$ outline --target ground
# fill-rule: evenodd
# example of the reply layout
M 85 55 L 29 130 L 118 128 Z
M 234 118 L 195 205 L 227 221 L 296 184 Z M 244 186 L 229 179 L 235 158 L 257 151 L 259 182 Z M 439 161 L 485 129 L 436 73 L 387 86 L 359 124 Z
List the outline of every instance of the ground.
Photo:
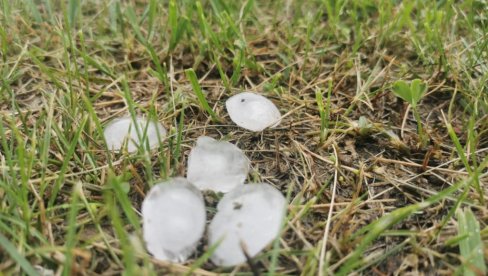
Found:
M 41 1 L 3 1 L 0 11 L 1 78 L 0 99 L 0 269 L 5 274 L 34 274 L 39 271 L 78 275 L 117 274 L 180 274 L 213 275 L 218 273 L 296 275 L 449 275 L 454 274 L 483 275 L 488 256 L 488 153 L 488 3 L 482 0 L 462 1 L 318 1 L 219 1 Z M 140 207 L 146 193 L 159 180 L 174 176 L 185 176 L 188 152 L 201 134 L 229 141 L 245 151 L 253 166 L 248 182 L 266 182 L 281 190 L 289 202 L 287 218 L 279 239 L 246 264 L 230 268 L 220 268 L 209 262 L 205 237 L 195 254 L 183 265 L 154 260 L 145 252 L 141 237 Z M 130 154 L 108 152 L 103 139 L 103 128 L 110 120 L 130 113 L 159 120 L 170 132 L 157 149 Z M 255 133 L 238 127 L 229 119 L 224 100 L 241 91 L 252 91 L 270 98 L 284 115 L 280 126 Z M 409 84 L 416 78 L 426 85 L 426 92 L 415 107 L 397 95 L 395 85 L 399 80 Z M 209 219 L 213 217 L 220 194 L 205 193 Z M 189 82 L 192 69 L 198 78 L 197 87 Z M 197 96 L 198 86 L 203 90 L 204 100 Z

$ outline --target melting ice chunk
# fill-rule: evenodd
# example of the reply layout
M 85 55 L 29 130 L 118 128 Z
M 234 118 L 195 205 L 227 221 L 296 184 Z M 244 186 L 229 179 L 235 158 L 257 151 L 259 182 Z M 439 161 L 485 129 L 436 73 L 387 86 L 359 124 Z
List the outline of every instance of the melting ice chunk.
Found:
M 239 264 L 245 262 L 246 260 L 243 250 L 251 257 L 256 255 L 274 239 L 278 236 L 283 218 L 285 214 L 285 207 L 286 201 L 282 194 L 275 188 L 267 184 L 260 183 L 258 184 L 248 184 L 239 186 L 224 196 L 217 206 L 217 213 L 210 224 L 209 229 L 209 242 L 211 245 L 220 243 L 212 255 L 211 259 L 215 264 L 223 266 L 230 266 Z
M 268 99 L 263 96 L 250 92 L 243 92 L 229 98 L 226 102 L 226 107 L 232 121 L 239 126 L 252 131 L 261 131 L 268 127 L 275 127 L 281 122 L 281 115 L 277 107 Z
M 185 179 L 178 177 L 158 184 L 153 187 L 147 195 L 142 204 L 143 230 L 143 234 L 147 249 L 156 259 L 163 260 L 168 260 L 174 262 L 184 262 L 193 252 L 204 233 L 206 218 L 205 206 L 201 192 Z
M 136 117 L 137 126 L 138 130 L 137 130 L 133 120 L 130 116 L 112 120 L 105 128 L 104 135 L 107 145 L 110 150 L 119 151 L 127 142 L 127 151 L 130 153 L 137 151 L 138 146 L 140 143 L 140 137 L 142 138 L 143 143 L 146 143 L 146 138 L 150 148 L 155 148 L 159 143 L 159 139 L 163 139 L 166 135 L 167 131 L 159 122 L 149 121 L 141 117 Z M 138 134 L 139 131 L 140 136 Z
M 202 136 L 197 139 L 196 145 L 191 151 L 188 158 L 188 164 L 187 179 L 197 187 L 202 190 L 211 190 L 219 192 L 227 192 L 239 185 L 243 184 L 247 176 L 249 169 L 249 161 L 243 152 L 237 146 L 225 141 L 217 141 L 211 137 Z

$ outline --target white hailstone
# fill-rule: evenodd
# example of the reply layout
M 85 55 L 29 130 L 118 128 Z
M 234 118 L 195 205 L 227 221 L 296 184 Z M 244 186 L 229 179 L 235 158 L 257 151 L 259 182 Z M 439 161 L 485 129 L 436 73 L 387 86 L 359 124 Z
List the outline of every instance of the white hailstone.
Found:
M 137 151 L 138 146 L 140 143 L 140 138 L 144 138 L 143 143 L 149 142 L 149 148 L 155 148 L 159 143 L 159 139 L 163 139 L 166 135 L 167 132 L 160 122 L 153 121 L 149 121 L 141 117 L 136 117 L 135 120 L 138 125 L 138 131 L 134 125 L 134 120 L 129 116 L 111 121 L 105 128 L 104 135 L 107 145 L 110 150 L 119 151 L 127 142 L 127 151 L 130 153 Z
M 247 261 L 243 250 L 251 257 L 255 256 L 279 235 L 281 225 L 285 212 L 286 200 L 280 191 L 267 184 L 260 183 L 258 184 L 248 184 L 240 186 L 225 195 L 219 203 L 217 207 L 217 212 L 209 227 L 209 243 L 212 245 L 219 243 L 210 259 L 217 265 L 226 266 L 237 265 Z
M 239 185 L 243 184 L 247 176 L 249 169 L 249 161 L 243 152 L 237 146 L 225 141 L 217 141 L 211 137 L 202 136 L 197 139 L 196 145 L 191 151 L 188 158 L 188 164 L 187 179 L 197 187 L 202 190 L 210 190 L 218 192 L 227 192 Z
M 54 271 L 52 270 L 39 265 L 34 265 L 34 267 L 33 267 L 40 276 L 52 276 L 56 275 Z
M 243 92 L 229 98 L 226 102 L 226 107 L 232 121 L 239 126 L 252 131 L 261 131 L 268 127 L 275 127 L 281 122 L 281 116 L 280 112 L 273 102 L 263 96 L 250 92 Z
M 147 249 L 156 259 L 163 260 L 168 260 L 174 262 L 184 262 L 192 253 L 203 236 L 206 220 L 206 213 L 204 201 L 201 192 L 197 189 L 189 182 L 185 178 L 177 177 L 158 184 L 153 187 L 147 195 L 142 204 L 143 230 L 143 235 Z

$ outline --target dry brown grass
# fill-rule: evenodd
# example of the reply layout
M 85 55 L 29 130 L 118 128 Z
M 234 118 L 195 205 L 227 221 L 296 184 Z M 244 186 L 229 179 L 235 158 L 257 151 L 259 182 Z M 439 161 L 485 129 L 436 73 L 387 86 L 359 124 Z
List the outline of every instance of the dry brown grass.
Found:
M 208 19 L 222 41 L 222 51 L 202 35 L 192 17 L 188 33 L 171 53 L 167 50 L 166 5 L 160 4 L 162 18 L 157 18 L 156 32 L 150 41 L 167 73 L 167 86 L 152 73 L 156 69 L 146 47 L 138 40 L 125 16 L 117 17 L 120 33 L 111 33 L 104 17 L 108 12 L 103 4 L 82 5 L 83 16 L 76 30 L 69 32 L 61 22 L 33 24 L 15 4 L 7 24 L 2 25 L 7 51 L 1 51 L 3 82 L 0 97 L 0 111 L 4 132 L 0 137 L 1 201 L 0 230 L 31 263 L 60 272 L 65 268 L 66 258 L 72 257 L 73 263 L 67 274 L 93 275 L 121 274 L 127 267 L 126 250 L 114 224 L 111 207 L 124 208 L 122 203 L 107 204 L 107 191 L 111 190 L 110 172 L 124 176 L 130 187 L 127 198 L 137 214 L 146 192 L 157 179 L 185 174 L 187 154 L 199 136 L 205 135 L 230 141 L 245 151 L 253 166 L 248 180 L 270 183 L 289 196 L 288 220 L 280 237 L 276 273 L 291 275 L 317 275 L 319 267 L 331 274 L 337 272 L 364 236 L 353 237 L 354 233 L 394 210 L 421 202 L 473 174 L 463 163 L 445 125 L 451 124 L 473 167 L 486 159 L 488 148 L 488 116 L 482 106 L 488 98 L 469 91 L 474 85 L 486 92 L 480 82 L 487 73 L 461 65 L 463 39 L 476 39 L 473 32 L 464 38 L 458 33 L 445 37 L 443 50 L 424 50 L 435 60 L 444 58 L 447 65 L 427 63 L 411 40 L 412 30 L 400 28 L 382 32 L 378 27 L 379 8 L 367 19 L 351 19 L 333 28 L 326 15 L 313 19 L 312 39 L 307 39 L 306 12 L 301 12 L 299 3 L 293 3 L 288 14 L 276 15 L 277 4 L 260 4 L 254 8 L 255 14 L 238 26 L 246 39 L 245 62 L 237 82 L 227 88 L 213 56 L 217 56 L 225 75 L 230 78 L 235 70 L 232 60 L 239 48 L 231 46 L 237 38 L 222 31 L 207 5 Z M 357 266 L 357 274 L 380 275 L 452 275 L 463 261 L 457 246 L 448 242 L 457 236 L 457 223 L 451 212 L 456 205 L 470 207 L 478 217 L 485 246 L 487 242 L 488 209 L 480 196 L 488 194 L 486 167 L 481 170 L 479 180 L 483 192 L 471 188 L 460 203 L 461 190 L 401 221 L 380 235 L 364 253 L 364 262 Z M 98 126 L 131 110 L 123 91 L 125 79 L 137 113 L 154 115 L 172 132 L 161 148 L 148 155 L 118 155 L 105 152 Z M 229 119 L 223 103 L 229 96 L 244 90 L 258 92 L 270 98 L 284 115 L 279 127 L 255 133 L 238 128 Z M 395 80 L 421 78 L 429 85 L 428 93 L 420 104 L 422 123 L 429 137 L 428 147 L 420 147 L 414 119 L 407 105 L 390 91 Z M 202 275 L 214 275 L 218 273 L 268 273 L 273 265 L 271 256 L 274 251 L 271 246 L 251 263 L 229 269 L 219 268 L 205 261 L 191 273 Z M 193 260 L 181 265 L 151 260 L 133 244 L 138 274 L 185 274 L 192 268 Z M 209 102 L 223 122 L 215 123 L 203 112 L 183 70 L 193 67 Z M 321 117 L 314 93 L 320 88 L 326 100 L 328 83 L 332 84 L 327 138 L 321 142 Z M 19 262 L 0 248 L 0 270 L 10 274 L 20 273 Z M 75 186 L 80 189 L 74 226 L 69 221 Z M 25 188 L 23 205 L 15 206 L 13 185 Z M 207 193 L 206 200 L 211 218 L 220 195 Z M 83 120 L 87 120 L 72 155 L 69 146 Z M 138 230 L 119 209 L 125 233 Z M 354 23 L 361 25 L 362 42 L 356 52 Z M 182 112 L 184 116 L 181 145 L 176 141 Z M 397 6 L 389 19 L 401 16 L 402 6 Z M 203 240 L 195 259 L 209 248 Z M 145 2 L 135 6 L 138 17 L 142 14 Z M 366 129 L 358 124 L 362 116 L 370 123 Z M 148 33 L 146 22 L 140 26 L 143 35 Z M 342 34 L 341 27 L 348 27 L 349 35 Z M 73 232 L 73 244 L 69 244 L 70 228 Z M 425 49 L 436 46 L 425 40 Z M 427 32 L 418 26 L 421 38 Z M 95 62 L 109 69 L 105 73 Z M 467 78 L 463 70 L 471 72 L 471 79 Z M 122 3 L 122 11 L 131 4 Z M 320 29 L 334 29 L 331 34 Z M 181 12 L 191 14 L 188 7 Z M 174 154 L 179 146 L 182 154 Z

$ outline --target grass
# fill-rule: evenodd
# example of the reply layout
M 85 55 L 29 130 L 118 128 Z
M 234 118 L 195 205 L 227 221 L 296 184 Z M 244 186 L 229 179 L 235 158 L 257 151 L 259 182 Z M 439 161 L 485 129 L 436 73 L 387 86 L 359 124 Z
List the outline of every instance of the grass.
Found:
M 409 273 L 482 275 L 488 258 L 488 226 L 486 200 L 488 182 L 488 3 L 479 0 L 459 1 L 302 0 L 290 1 L 119 1 L 4 1 L 0 1 L 0 269 L 1 273 L 35 275 L 38 270 L 50 270 L 62 274 L 177 274 L 214 275 L 218 273 L 292 275 L 404 274 Z M 250 263 L 233 268 L 218 268 L 207 259 L 213 248 L 202 242 L 196 254 L 185 264 L 172 264 L 152 259 L 145 251 L 141 238 L 140 205 L 148 189 L 162 178 L 185 175 L 186 156 L 200 134 L 230 140 L 244 150 L 252 163 L 252 178 L 273 184 L 289 198 L 288 214 L 280 237 Z M 142 115 L 160 121 L 170 133 L 157 150 L 149 151 L 143 146 L 134 154 L 108 152 L 103 139 L 103 128 L 111 119 L 126 115 Z M 279 127 L 252 134 L 236 126 L 229 120 L 224 103 L 227 98 L 244 89 L 259 92 L 274 101 L 285 116 Z M 395 83 L 411 83 L 418 78 L 428 89 L 416 102 L 412 113 L 407 103 L 395 95 Z M 210 219 L 217 201 L 210 195 L 206 197 Z
M 479 224 L 474 215 L 470 209 L 466 209 L 464 213 L 458 210 L 457 217 L 458 220 L 459 244 L 464 266 L 462 269 L 465 275 L 486 274 L 487 271 L 485 262 L 482 254 L 479 253 L 483 251 L 483 243 L 481 239 Z

